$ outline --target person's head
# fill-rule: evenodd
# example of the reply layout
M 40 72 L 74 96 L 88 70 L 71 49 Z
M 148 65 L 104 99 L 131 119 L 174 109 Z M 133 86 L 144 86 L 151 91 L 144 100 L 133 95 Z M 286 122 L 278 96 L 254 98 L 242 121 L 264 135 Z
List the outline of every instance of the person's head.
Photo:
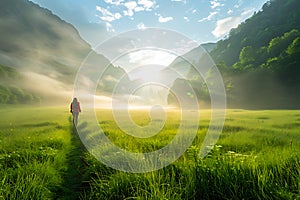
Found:
M 77 98 L 73 98 L 73 102 L 78 102 Z

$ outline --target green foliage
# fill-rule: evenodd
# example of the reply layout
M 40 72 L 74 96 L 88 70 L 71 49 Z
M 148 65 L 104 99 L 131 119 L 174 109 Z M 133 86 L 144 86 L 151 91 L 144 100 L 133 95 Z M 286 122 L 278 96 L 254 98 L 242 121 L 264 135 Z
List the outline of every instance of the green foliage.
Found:
M 300 36 L 300 34 L 298 30 L 294 29 L 288 32 L 287 32 L 282 36 L 274 38 L 270 41 L 269 45 L 267 48 L 269 56 L 270 57 L 275 57 L 281 55 L 284 51 L 284 50 L 288 48 L 289 45 L 293 42 L 295 38 Z
M 14 79 L 19 78 L 19 75 L 16 70 L 10 67 L 8 67 L 0 65 L 0 80 L 1 80 Z
M 232 66 L 227 66 L 224 60 L 217 65 L 223 77 L 225 87 L 227 95 L 228 103 L 229 107 L 239 107 L 255 109 L 266 108 L 300 108 L 300 103 L 298 100 L 300 96 L 299 92 L 300 88 L 300 60 L 299 56 L 300 48 L 300 32 L 294 29 L 285 33 L 284 34 L 273 39 L 266 45 L 258 48 L 254 46 L 247 46 L 243 47 L 240 53 L 238 61 Z M 203 80 L 195 79 L 197 80 L 192 79 L 188 82 L 193 86 L 199 100 L 203 100 L 209 102 L 209 96 Z M 204 79 L 208 79 L 208 73 Z
M 0 65 L 0 104 L 22 104 L 35 103 L 40 102 L 40 98 L 37 96 L 21 88 L 20 83 L 21 80 L 22 82 L 22 77 L 17 71 L 17 70 L 11 67 L 8 67 Z
M 231 89 L 227 91 L 229 106 L 235 106 L 253 108 L 300 108 L 299 98 L 300 82 L 299 58 L 300 46 L 300 33 L 299 20 L 293 16 L 300 16 L 299 10 L 291 7 L 298 5 L 300 1 L 293 1 L 285 2 L 278 0 L 274 0 L 265 4 L 262 11 L 253 16 L 240 25 L 237 29 L 232 30 L 228 39 L 217 43 L 217 48 L 214 49 L 211 54 L 215 61 L 224 63 L 223 66 L 228 66 L 229 69 L 220 68 L 224 77 L 225 85 L 229 85 Z M 284 12 L 287 8 L 292 9 L 287 12 Z M 260 35 L 263 33 L 267 34 L 264 36 Z M 268 19 L 274 19 L 269 22 Z M 291 18 L 286 17 L 291 15 Z
M 198 78 L 191 80 L 188 81 L 184 79 L 179 79 L 179 78 L 175 80 L 171 89 L 169 90 L 173 92 L 168 95 L 168 104 L 170 104 L 174 106 L 180 106 L 178 102 L 185 102 L 185 106 L 189 105 L 193 105 L 193 103 L 195 99 L 196 98 L 202 101 L 208 102 L 210 99 L 209 93 L 206 85 L 204 81 L 198 77 Z M 180 96 L 180 100 L 176 98 Z
M 245 46 L 247 47 L 243 47 L 242 52 L 241 50 L 239 58 L 241 63 L 241 64 L 247 66 L 248 64 L 252 64 L 255 60 L 256 56 L 256 53 L 252 46 Z
M 35 103 L 40 102 L 40 98 L 17 87 L 7 87 L 3 85 L 0 84 L 0 104 L 22 104 Z
M 70 135 L 67 120 L 67 114 L 61 109 L 57 109 L 26 107 L 14 107 L 10 106 L 1 107 L 0 112 L 1 116 L 0 125 L 0 199 L 22 199 L 26 200 L 35 199 L 39 200 L 50 199 L 57 199 L 64 180 L 63 174 L 65 170 L 66 154 L 70 147 Z
M 300 11 L 298 8 L 300 5 L 300 1 L 296 0 L 285 1 L 283 0 L 272 0 L 263 5 L 262 10 L 255 14 L 237 27 L 231 30 L 229 35 L 226 39 L 218 41 L 216 46 L 210 53 L 222 74 L 226 90 L 229 107 L 256 108 L 300 108 L 300 66 L 300 31 Z M 209 102 L 209 98 L 202 98 L 206 88 L 202 88 L 203 80 L 195 80 L 191 79 L 190 82 L 199 87 L 195 90 L 200 102 L 201 99 Z M 203 64 L 200 59 L 199 65 Z
M 87 164 L 90 180 L 90 189 L 86 191 L 82 199 L 209 199 L 296 199 L 300 197 L 299 182 L 300 178 L 298 170 L 300 166 L 299 147 L 299 135 L 297 126 L 292 124 L 298 124 L 299 111 L 259 111 L 227 110 L 227 118 L 218 145 L 213 146 L 211 152 L 203 159 L 199 158 L 199 150 L 208 126 L 210 116 L 208 111 L 201 113 L 203 122 L 199 128 L 199 132 L 193 144 L 179 160 L 169 166 L 157 171 L 141 174 L 133 174 L 117 171 L 109 168 L 100 163 L 94 158 L 87 154 L 84 159 Z M 136 152 L 144 151 L 143 145 L 150 145 L 154 143 L 154 138 L 142 142 L 135 140 L 130 140 L 126 137 L 121 136 L 115 125 L 109 111 L 99 111 L 100 124 L 112 142 L 129 151 Z M 158 136 L 160 144 L 174 136 L 166 131 Z M 137 110 L 131 115 L 135 118 L 138 114 L 138 122 L 144 119 Z M 165 126 L 171 127 L 178 122 L 171 119 Z M 171 118 L 179 114 L 173 111 L 169 111 L 174 113 L 170 114 Z M 156 150 L 149 147 L 149 151 Z
M 289 45 L 286 51 L 286 53 L 290 56 L 294 56 L 298 58 L 300 53 L 300 37 L 298 37 L 295 39 L 294 40 L 291 45 Z
M 255 14 L 237 27 L 237 28 L 231 30 L 228 38 L 220 41 L 217 44 L 217 46 L 211 53 L 212 56 L 217 63 L 223 61 L 229 66 L 231 66 L 238 61 L 240 53 L 243 47 L 251 45 L 254 49 L 258 49 L 263 46 L 265 46 L 274 38 L 278 37 L 291 30 L 294 29 L 300 30 L 300 14 L 299 10 L 300 2 L 296 0 L 287 1 L 281 0 L 273 0 L 268 2 L 263 6 L 262 10 Z M 276 49 L 273 50 L 276 52 Z

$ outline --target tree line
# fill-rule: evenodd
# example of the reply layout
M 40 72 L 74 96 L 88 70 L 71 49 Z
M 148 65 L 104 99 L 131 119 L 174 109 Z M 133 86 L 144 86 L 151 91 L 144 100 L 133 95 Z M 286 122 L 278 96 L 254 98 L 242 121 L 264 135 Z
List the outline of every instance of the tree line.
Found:
M 264 4 L 261 10 L 241 24 L 236 28 L 231 30 L 227 38 L 218 42 L 210 54 L 217 65 L 223 77 L 226 89 L 228 102 L 228 107 L 263 108 L 300 108 L 300 9 L 300 0 L 271 0 Z M 189 82 L 197 89 L 202 88 L 199 97 L 203 99 L 210 97 L 203 85 L 204 81 L 199 79 L 196 84 L 194 79 Z M 210 75 L 208 73 L 205 78 L 208 79 Z
M 22 80 L 22 76 L 17 71 L 17 70 L 11 67 L 0 65 L 0 104 L 27 104 L 40 102 L 40 98 L 37 95 L 33 94 L 20 86 L 20 80 Z

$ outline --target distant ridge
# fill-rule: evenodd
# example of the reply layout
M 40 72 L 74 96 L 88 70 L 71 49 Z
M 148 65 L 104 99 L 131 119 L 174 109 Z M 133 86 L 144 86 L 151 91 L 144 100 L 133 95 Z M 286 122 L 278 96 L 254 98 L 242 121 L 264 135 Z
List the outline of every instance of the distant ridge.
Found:
M 26 90 L 31 90 L 38 95 L 43 97 L 44 101 L 69 101 L 72 96 L 74 80 L 78 69 L 83 61 L 89 53 L 93 51 L 88 43 L 81 38 L 77 30 L 70 24 L 61 19 L 50 11 L 39 6 L 27 0 L 0 0 L 0 6 L 1 10 L 0 15 L 0 65 L 14 67 L 24 78 L 22 84 Z M 103 56 L 94 52 L 97 63 L 92 63 L 97 67 L 105 67 L 109 65 L 109 61 Z M 123 70 L 110 65 L 108 76 L 118 77 L 126 72 Z M 102 83 L 102 88 L 111 88 L 106 84 L 114 84 L 110 82 L 106 83 Z
M 221 40 L 211 46 L 202 45 L 209 53 L 222 75 L 227 97 L 228 106 L 233 108 L 270 109 L 300 109 L 300 53 L 300 0 L 271 0 L 263 5 L 262 9 L 237 27 L 231 30 L 228 36 L 223 40 Z M 189 83 L 194 88 L 199 101 L 203 99 L 208 102 L 210 97 L 205 86 L 205 79 L 209 79 L 210 73 L 204 75 L 203 80 L 191 69 L 191 64 L 178 57 L 170 66 L 179 70 L 188 76 Z M 198 66 L 205 66 L 205 60 L 200 58 L 201 54 L 196 52 L 199 47 L 184 55 L 194 62 L 197 62 Z M 179 88 L 182 83 L 179 81 L 173 85 L 173 89 Z
M 211 52 L 216 46 L 216 43 L 208 42 L 210 43 L 204 43 L 199 46 L 203 47 L 207 52 Z
M 90 46 L 80 37 L 78 31 L 70 24 L 62 20 L 58 17 L 52 14 L 49 10 L 42 8 L 35 4 L 26 0 L 1 0 L 0 4 L 1 10 L 0 15 L 1 19 L 0 28 L 0 56 L 2 64 L 16 67 L 20 69 L 33 68 L 39 72 L 47 73 L 54 70 L 53 69 L 62 74 L 66 73 L 66 66 L 74 69 L 90 50 Z M 62 66 L 53 66 L 53 63 L 55 63 Z M 42 64 L 43 68 L 39 69 Z

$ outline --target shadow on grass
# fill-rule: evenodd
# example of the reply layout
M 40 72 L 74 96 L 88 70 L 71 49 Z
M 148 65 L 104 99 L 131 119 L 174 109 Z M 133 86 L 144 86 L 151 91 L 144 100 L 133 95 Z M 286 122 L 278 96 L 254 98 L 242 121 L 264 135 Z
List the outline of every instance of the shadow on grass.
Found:
M 71 200 L 80 199 L 81 196 L 84 192 L 85 188 L 89 187 L 87 181 L 86 183 L 83 179 L 86 167 L 86 165 L 84 161 L 84 155 L 86 151 L 86 150 L 79 137 L 75 126 L 73 124 L 71 116 L 69 119 L 70 126 L 71 140 L 70 149 L 67 155 L 66 162 L 67 169 L 64 173 L 64 180 L 62 184 L 62 188 L 61 193 L 58 197 L 57 199 L 66 200 Z

